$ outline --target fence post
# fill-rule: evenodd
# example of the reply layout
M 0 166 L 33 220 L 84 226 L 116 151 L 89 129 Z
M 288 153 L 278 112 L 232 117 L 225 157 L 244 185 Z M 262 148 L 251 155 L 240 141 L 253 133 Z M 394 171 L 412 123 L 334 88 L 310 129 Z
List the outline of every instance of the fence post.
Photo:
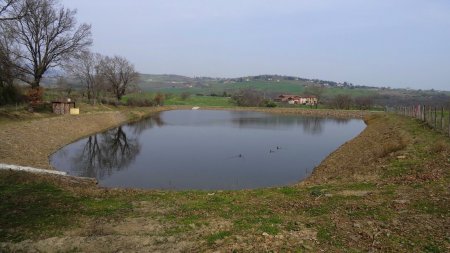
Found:
M 415 117 L 416 119 L 420 119 L 420 105 L 416 105 L 414 106 L 415 110 L 414 108 L 415 112 Z
M 434 129 L 436 129 L 437 125 L 437 114 L 436 105 L 434 108 Z
M 438 108 L 434 107 L 434 129 L 437 129 L 437 109 Z
M 448 135 L 450 138 L 450 106 L 448 109 Z
M 422 121 L 425 121 L 425 105 L 423 105 L 422 108 Z
M 445 108 L 441 107 L 441 131 L 444 131 L 445 127 L 444 129 L 444 109 Z
M 432 121 L 433 123 L 433 116 L 432 112 L 433 114 L 432 107 L 433 106 L 429 106 L 429 121 L 428 123 L 431 128 L 433 124 Z
M 423 110 L 424 118 L 424 122 L 428 121 L 427 120 L 427 115 L 428 117 L 426 110 L 426 105 L 423 105 Z

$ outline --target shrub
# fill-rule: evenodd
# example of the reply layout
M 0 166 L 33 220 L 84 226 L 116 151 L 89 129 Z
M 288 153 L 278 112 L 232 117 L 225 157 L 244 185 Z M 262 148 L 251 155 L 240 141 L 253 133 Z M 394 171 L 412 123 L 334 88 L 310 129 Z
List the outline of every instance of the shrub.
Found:
M 102 104 L 106 104 L 110 105 L 117 106 L 121 105 L 122 103 L 113 98 L 102 98 L 101 101 Z
M 265 106 L 271 108 L 277 107 L 277 105 L 274 101 L 270 100 L 266 100 L 265 102 Z
M 161 93 L 157 93 L 153 100 L 155 104 L 155 105 L 160 106 L 164 105 L 165 97 L 165 95 Z
M 189 92 L 182 92 L 180 96 L 181 100 L 185 100 L 189 98 L 191 95 Z
M 240 106 L 257 107 L 261 106 L 265 106 L 265 101 L 266 101 L 263 96 L 260 92 L 249 89 L 245 90 L 242 90 L 232 96 L 232 99 L 236 105 Z
M 128 99 L 126 104 L 129 106 L 143 107 L 154 106 L 154 101 L 151 100 L 147 98 L 138 98 L 132 97 Z
M 0 106 L 3 105 L 21 103 L 25 102 L 25 97 L 22 93 L 21 89 L 18 87 L 13 85 L 9 86 L 5 86 L 4 87 L 0 86 Z

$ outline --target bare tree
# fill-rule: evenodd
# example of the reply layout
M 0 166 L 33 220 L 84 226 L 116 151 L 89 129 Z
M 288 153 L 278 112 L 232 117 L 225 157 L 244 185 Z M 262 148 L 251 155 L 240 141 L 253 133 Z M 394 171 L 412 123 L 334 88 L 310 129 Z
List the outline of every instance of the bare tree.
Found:
M 22 4 L 23 0 L 0 0 L 0 22 L 3 21 L 7 21 L 21 19 L 25 15 L 27 7 L 27 5 Z
M 370 96 L 362 96 L 354 99 L 354 102 L 357 107 L 359 107 L 360 110 L 367 110 L 372 108 L 373 104 L 373 98 Z
M 102 86 L 102 77 L 100 74 L 100 64 L 104 58 L 101 54 L 95 53 L 88 51 L 83 51 L 74 58 L 70 63 L 65 66 L 65 69 L 83 83 L 84 87 L 85 85 L 86 92 L 89 102 L 93 102 L 95 104 Z
M 0 0 L 0 87 L 8 87 L 12 86 L 14 80 L 18 75 L 17 69 L 15 68 L 15 64 L 18 60 L 13 53 L 13 50 L 15 50 L 14 40 L 14 35 L 7 27 L 8 21 L 16 20 L 23 17 L 25 8 L 20 3 L 21 0 Z
M 253 107 L 257 107 L 263 105 L 264 101 L 265 101 L 264 96 L 265 95 L 260 92 L 255 90 L 249 89 L 243 89 L 245 90 L 241 90 L 237 93 L 232 96 L 232 99 L 236 105 L 240 106 Z
M 13 35 L 8 30 L 4 29 L 4 26 L 0 23 L 0 105 L 12 103 L 22 102 L 23 98 L 19 89 L 15 85 L 15 80 L 21 77 L 21 73 L 16 67 L 16 63 L 20 61 L 13 52 L 17 49 L 13 43 Z
M 14 65 L 14 61 L 13 56 L 11 50 L 12 50 L 11 45 L 11 38 L 8 33 L 5 33 L 0 27 L 0 33 L 1 31 L 0 38 L 0 87 L 11 86 L 13 83 L 14 79 L 16 75 Z
M 119 56 L 112 57 L 105 57 L 102 61 L 100 67 L 101 73 L 110 89 L 117 99 L 119 101 L 133 85 L 135 81 L 137 81 L 139 77 L 138 73 L 135 70 L 134 65 L 130 63 L 127 59 Z
M 317 100 L 319 104 L 321 101 L 322 95 L 325 91 L 325 87 L 324 87 L 320 85 L 313 85 L 305 88 L 304 94 L 307 95 L 314 96 L 318 99 Z M 318 104 L 316 102 L 316 109 Z
M 352 103 L 352 99 L 350 95 L 346 95 L 340 94 L 334 97 L 333 102 L 334 106 L 338 109 L 350 109 Z
M 22 19 L 8 21 L 8 27 L 15 35 L 14 37 L 17 44 L 20 45 L 20 50 L 16 55 L 21 59 L 23 64 L 17 66 L 25 75 L 23 81 L 30 84 L 32 88 L 39 88 L 42 77 L 48 69 L 59 66 L 64 61 L 73 57 L 75 54 L 84 49 L 92 43 L 91 34 L 91 26 L 86 24 L 82 24 L 78 26 L 75 18 L 76 10 L 67 9 L 59 5 L 58 0 L 22 0 L 23 4 L 27 6 L 25 14 Z
M 56 87 L 59 94 L 59 99 L 62 99 L 70 97 L 70 95 L 72 92 L 72 88 L 70 84 L 68 82 L 65 77 L 61 76 L 57 78 Z

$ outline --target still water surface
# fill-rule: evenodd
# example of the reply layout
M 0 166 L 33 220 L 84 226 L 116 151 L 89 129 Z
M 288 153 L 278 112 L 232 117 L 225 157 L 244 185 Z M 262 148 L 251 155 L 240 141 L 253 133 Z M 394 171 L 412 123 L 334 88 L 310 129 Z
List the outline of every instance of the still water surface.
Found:
M 252 112 L 194 110 L 179 110 L 163 112 L 138 122 L 126 125 L 80 140 L 61 149 L 50 158 L 52 166 L 73 175 L 97 178 L 101 186 L 112 187 L 158 189 L 244 189 L 293 184 L 307 177 L 322 160 L 341 145 L 359 134 L 366 127 L 362 120 L 349 120 L 282 115 Z

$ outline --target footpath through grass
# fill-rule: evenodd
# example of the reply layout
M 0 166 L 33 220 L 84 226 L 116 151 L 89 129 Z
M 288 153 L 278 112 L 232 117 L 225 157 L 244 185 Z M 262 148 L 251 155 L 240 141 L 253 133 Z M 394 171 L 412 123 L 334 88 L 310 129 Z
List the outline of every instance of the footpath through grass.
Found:
M 100 251 L 112 251 L 118 248 L 136 251 L 229 251 L 316 251 L 337 252 L 347 251 L 416 252 L 448 252 L 450 248 L 449 226 L 450 220 L 450 143 L 449 139 L 431 130 L 419 122 L 411 119 L 391 115 L 368 118 L 368 128 L 359 137 L 343 146 L 318 167 L 310 179 L 298 185 L 275 188 L 235 191 L 149 191 L 100 189 L 93 185 L 88 185 L 54 177 L 30 175 L 23 173 L 0 172 L 0 220 L 1 228 L 0 235 L 1 247 L 11 250 L 28 250 L 33 249 L 59 251 L 77 250 L 86 251 L 95 244 Z M 44 238 L 56 237 L 63 243 L 56 245 Z M 36 241 L 20 242 L 29 238 Z

